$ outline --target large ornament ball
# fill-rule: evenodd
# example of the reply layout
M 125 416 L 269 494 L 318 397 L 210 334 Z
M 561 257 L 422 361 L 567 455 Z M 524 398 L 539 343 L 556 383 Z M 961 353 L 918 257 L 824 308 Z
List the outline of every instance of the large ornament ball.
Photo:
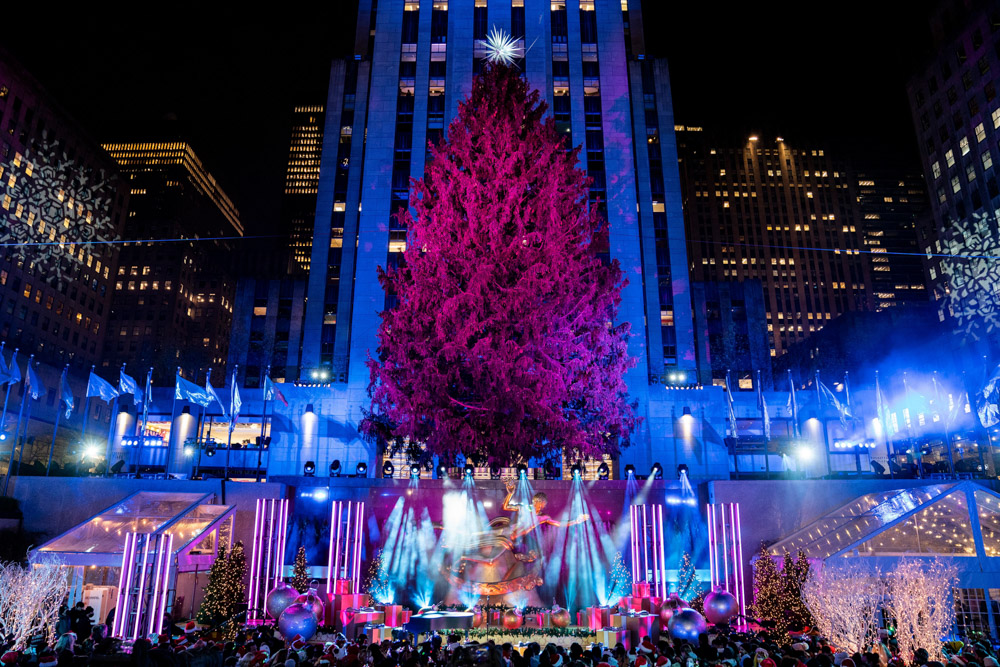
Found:
M 683 608 L 673 613 L 669 621 L 668 626 L 670 635 L 677 639 L 692 641 L 697 641 L 699 635 L 705 631 L 706 627 L 706 622 L 703 616 L 693 609 L 689 608 Z
M 268 616 L 275 619 L 279 618 L 282 612 L 295 601 L 299 594 L 295 589 L 283 582 L 279 581 L 276 587 L 267 594 L 265 605 Z
M 322 622 L 325 615 L 325 606 L 322 600 L 319 596 L 314 588 L 310 588 L 307 593 L 300 595 L 294 599 L 294 603 L 303 605 L 311 609 L 313 613 L 316 617 L 318 622 Z
M 305 605 L 296 603 L 287 607 L 278 618 L 278 627 L 283 637 L 290 638 L 300 635 L 303 640 L 309 640 L 316 633 L 318 626 L 318 621 L 312 610 Z
M 569 626 L 571 619 L 569 611 L 566 609 L 559 609 L 551 612 L 551 621 L 553 626 L 557 628 L 565 628 Z
M 679 597 L 677 593 L 671 593 L 665 601 L 661 605 L 659 615 L 661 627 L 666 627 L 674 613 L 681 609 L 689 607 L 688 603 Z
M 523 617 L 520 612 L 514 609 L 509 609 L 504 612 L 503 619 L 503 625 L 505 629 L 512 630 L 520 628 L 523 622 Z
M 737 601 L 735 597 L 727 591 L 720 587 L 715 587 L 706 597 L 704 601 L 704 606 L 705 616 L 708 622 L 716 625 L 728 623 L 738 613 L 737 606 Z

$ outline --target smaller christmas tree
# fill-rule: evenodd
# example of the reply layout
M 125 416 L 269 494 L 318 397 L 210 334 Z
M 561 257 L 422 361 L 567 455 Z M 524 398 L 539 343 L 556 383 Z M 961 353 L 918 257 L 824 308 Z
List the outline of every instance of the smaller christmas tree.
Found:
M 208 582 L 204 589 L 204 596 L 196 618 L 197 622 L 203 624 L 214 625 L 224 619 L 227 606 L 227 596 L 226 585 L 228 562 L 226 555 L 226 544 L 221 543 L 217 555 L 209 571 Z
M 794 559 L 789 552 L 785 552 L 782 573 L 784 588 L 782 598 L 790 629 L 801 629 L 805 627 L 815 625 L 812 616 L 802 598 L 802 587 L 808 577 L 810 569 L 810 564 L 804 552 L 799 551 Z
M 701 588 L 701 581 L 689 552 L 683 552 L 681 560 L 678 567 L 678 585 L 677 590 L 678 596 L 685 600 L 690 600 L 690 596 L 697 595 Z
M 293 567 L 293 577 L 290 584 L 297 592 L 304 593 L 311 587 L 311 578 L 309 577 L 308 568 L 306 560 L 306 552 L 304 547 L 300 546 L 297 551 Z
M 761 547 L 753 566 L 753 602 L 750 608 L 750 613 L 758 620 L 765 623 L 769 622 L 775 624 L 776 631 L 783 633 L 785 629 L 784 607 L 782 597 L 784 588 L 781 575 L 778 570 L 776 562 L 764 546 Z

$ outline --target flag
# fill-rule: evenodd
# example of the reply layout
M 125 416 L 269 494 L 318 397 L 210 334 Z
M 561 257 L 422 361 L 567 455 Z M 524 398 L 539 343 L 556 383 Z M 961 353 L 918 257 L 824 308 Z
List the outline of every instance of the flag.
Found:
M 832 391 L 823 383 L 817 377 L 819 394 L 821 402 L 824 399 L 830 402 L 837 411 L 842 425 L 846 426 L 850 414 L 848 409 L 840 402 Z
M 64 369 L 60 382 L 61 396 L 61 401 L 66 405 L 65 418 L 69 419 L 75 406 L 75 400 L 68 382 L 68 365 Z
M 888 402 L 880 388 L 878 373 L 876 373 L 876 412 L 887 441 L 895 432 L 891 420 L 888 408 Z
M 2 349 L 0 349 L 0 385 L 6 384 L 10 375 L 11 371 L 4 359 L 2 353 Z M 16 361 L 12 356 L 12 362 Z
M 264 396 L 265 400 L 280 400 L 288 408 L 289 403 L 270 378 L 265 376 L 265 389 Z
M 793 437 L 798 437 L 799 433 L 798 416 L 798 409 L 795 392 L 795 386 L 792 377 L 791 370 L 788 370 L 789 390 L 789 396 L 787 406 L 789 412 L 792 418 L 793 432 Z
M 728 371 L 725 380 L 725 388 L 727 408 L 727 416 L 730 428 L 730 436 L 734 438 L 738 438 L 736 416 L 735 414 L 733 398 L 731 392 Z
M 770 440 L 770 420 L 760 381 L 760 371 L 757 371 L 757 391 L 758 409 L 761 415 L 763 428 L 763 433 L 765 440 Z
M 211 404 L 212 399 L 205 390 L 192 382 L 186 380 L 177 373 L 175 387 L 175 399 L 188 401 L 202 406 L 207 407 Z
M 231 385 L 230 408 L 230 420 L 229 431 L 232 432 L 236 424 L 242 404 L 237 381 L 236 372 L 234 369 Z
M 33 400 L 37 400 L 43 397 L 47 394 L 47 389 L 41 381 L 31 363 L 29 362 L 27 371 L 28 375 L 28 386 L 31 397 Z
M 204 407 L 209 407 L 212 400 L 218 403 L 222 412 L 222 416 L 227 420 L 229 419 L 229 415 L 227 414 L 225 405 L 224 405 L 210 382 L 210 373 L 206 378 L 205 392 L 209 397 L 209 404 Z
M 110 402 L 119 395 L 119 392 L 108 382 L 91 371 L 89 378 L 86 397 L 98 397 L 105 401 Z
M 983 387 L 977 392 L 976 408 L 979 419 L 984 428 L 989 428 L 1000 423 L 1000 366 L 997 366 L 992 375 Z
M 13 385 L 18 383 L 21 381 L 22 377 L 16 358 L 17 354 L 17 350 L 15 350 L 10 366 L 3 382 L 5 384 Z
M 140 405 L 143 401 L 143 392 L 139 388 L 135 379 L 125 373 L 123 367 L 120 371 L 119 389 L 121 394 L 132 394 L 134 405 Z

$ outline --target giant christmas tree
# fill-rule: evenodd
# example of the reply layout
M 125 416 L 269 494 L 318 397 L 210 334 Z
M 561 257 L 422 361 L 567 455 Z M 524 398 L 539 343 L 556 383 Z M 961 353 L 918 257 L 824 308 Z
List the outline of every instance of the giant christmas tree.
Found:
M 627 442 L 638 422 L 622 376 L 636 361 L 627 354 L 629 324 L 614 321 L 625 282 L 617 261 L 602 262 L 596 253 L 607 228 L 588 198 L 588 178 L 576 167 L 578 150 L 567 151 L 550 118 L 543 118 L 546 107 L 515 70 L 501 64 L 488 65 L 447 131 L 447 140 L 433 148 L 423 179 L 411 182 L 410 206 L 416 213 L 399 212 L 408 229 L 403 266 L 380 274 L 383 286 L 397 295 L 399 306 L 382 314 L 377 359 L 370 359 L 373 418 L 366 423 L 383 427 L 380 437 L 407 437 L 447 460 L 459 455 L 479 455 L 494 463 L 508 463 L 565 451 L 584 458 L 617 453 Z

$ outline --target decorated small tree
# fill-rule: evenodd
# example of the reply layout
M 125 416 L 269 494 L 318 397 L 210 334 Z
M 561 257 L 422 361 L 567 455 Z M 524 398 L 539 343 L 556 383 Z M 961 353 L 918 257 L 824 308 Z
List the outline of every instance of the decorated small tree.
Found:
M 678 596 L 685 600 L 690 601 L 692 597 L 697 595 L 702 588 L 700 579 L 690 554 L 685 551 L 682 555 L 678 568 L 678 579 L 677 590 Z
M 54 642 L 59 608 L 68 591 L 68 582 L 60 561 L 54 557 L 35 557 L 27 566 L 16 563 L 0 563 L 0 632 L 14 650 L 26 650 L 33 636 L 44 635 L 49 643 Z
M 953 589 L 957 584 L 957 567 L 940 559 L 924 562 L 914 559 L 902 559 L 887 578 L 887 610 L 896 620 L 896 637 L 901 655 L 909 662 L 918 648 L 927 649 L 931 660 L 943 661 L 941 650 L 942 640 L 955 621 Z
M 764 546 L 762 545 L 753 564 L 753 601 L 750 608 L 752 616 L 762 622 L 774 624 L 778 632 L 784 632 L 786 623 L 782 599 L 783 583 L 776 562 Z
M 221 543 L 208 575 L 208 581 L 204 589 L 204 595 L 196 617 L 198 623 L 209 625 L 214 625 L 222 621 L 228 608 L 227 601 L 227 575 L 228 563 L 225 543 Z
M 799 551 L 794 558 L 786 551 L 783 556 L 781 601 L 789 629 L 800 629 L 812 625 L 814 621 L 808 608 L 803 601 L 802 594 L 802 586 L 807 579 L 811 568 L 807 557 L 804 552 Z
M 603 262 L 598 255 L 606 250 L 606 224 L 588 201 L 589 178 L 577 167 L 579 148 L 568 152 L 539 96 L 512 67 L 488 64 L 448 129 L 447 140 L 432 148 L 423 179 L 412 181 L 409 204 L 416 216 L 403 209 L 399 214 L 408 231 L 403 264 L 380 274 L 381 284 L 396 297 L 397 306 L 382 313 L 377 358 L 369 359 L 372 411 L 362 427 L 383 442 L 402 437 L 425 445 L 428 452 L 450 462 L 460 454 L 502 464 L 548 456 L 557 448 L 578 459 L 616 455 L 634 431 L 638 421 L 623 376 L 637 361 L 628 354 L 629 324 L 615 321 L 626 279 L 617 261 Z
M 878 613 L 885 598 L 885 584 L 879 569 L 867 563 L 860 563 L 856 560 L 839 559 L 830 562 L 820 570 L 811 570 L 802 586 L 802 598 L 820 632 L 834 645 L 850 653 L 869 651 L 878 639 L 877 635 L 880 625 Z
M 306 560 L 306 551 L 304 547 L 300 546 L 297 551 L 293 567 L 293 576 L 290 585 L 297 591 L 301 593 L 305 593 L 311 585 L 311 578 L 309 577 L 308 568 Z

